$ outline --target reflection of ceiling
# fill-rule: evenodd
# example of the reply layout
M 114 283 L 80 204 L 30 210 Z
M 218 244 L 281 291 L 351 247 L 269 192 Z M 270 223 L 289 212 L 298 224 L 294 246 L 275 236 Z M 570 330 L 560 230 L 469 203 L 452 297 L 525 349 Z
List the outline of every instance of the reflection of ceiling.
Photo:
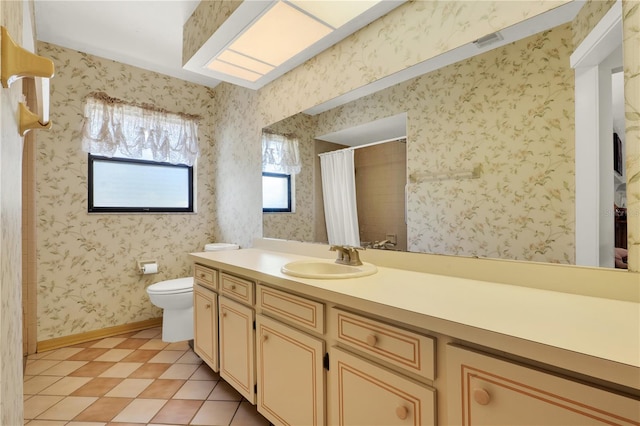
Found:
M 316 139 L 340 144 L 348 146 L 358 146 L 378 142 L 396 140 L 402 138 L 406 138 L 407 133 L 406 128 L 407 113 L 403 113 L 397 115 L 374 121 L 316 137 Z
M 315 115 L 357 99 L 374 93 L 397 84 L 460 61 L 541 32 L 558 26 L 573 20 L 584 3 L 580 1 L 573 1 L 499 31 L 499 39 L 495 42 L 479 46 L 474 43 L 469 43 L 457 48 L 378 80 L 304 111 L 306 114 Z

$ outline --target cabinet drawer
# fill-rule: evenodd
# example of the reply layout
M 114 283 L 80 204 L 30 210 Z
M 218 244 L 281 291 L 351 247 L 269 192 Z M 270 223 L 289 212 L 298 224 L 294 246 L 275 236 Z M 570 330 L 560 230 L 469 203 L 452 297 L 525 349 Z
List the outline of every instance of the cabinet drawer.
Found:
M 383 425 L 387 426 L 404 425 L 423 426 L 436 425 L 436 391 L 433 389 L 390 371 L 337 348 L 333 347 L 330 353 L 330 366 L 329 373 L 331 377 L 330 402 L 330 424 L 338 426 L 361 425 Z
M 254 283 L 251 281 L 230 275 L 223 272 L 220 275 L 220 283 L 222 293 L 232 298 L 252 306 L 254 303 Z
M 582 383 L 577 382 L 536 369 L 456 346 L 449 345 L 446 349 L 447 364 L 448 414 L 448 423 L 460 425 L 532 424 L 577 425 L 640 425 L 640 401 Z
M 338 342 L 374 356 L 383 361 L 417 374 L 430 380 L 435 380 L 435 339 L 385 323 L 355 314 L 335 309 L 333 313 L 334 321 L 337 327 L 337 337 Z
M 267 287 L 259 286 L 257 296 L 257 306 L 264 312 L 280 318 L 291 323 L 318 333 L 323 335 L 324 331 L 324 304 L 317 302 L 308 299 Z
M 195 264 L 194 267 L 194 276 L 195 282 L 205 287 L 216 290 L 218 289 L 217 274 L 217 270 L 209 268 L 203 265 Z

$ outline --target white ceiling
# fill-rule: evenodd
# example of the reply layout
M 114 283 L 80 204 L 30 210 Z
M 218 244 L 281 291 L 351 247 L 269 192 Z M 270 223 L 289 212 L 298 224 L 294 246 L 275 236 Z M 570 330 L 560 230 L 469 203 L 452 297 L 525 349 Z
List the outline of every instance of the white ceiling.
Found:
M 35 0 L 36 29 L 38 40 L 47 42 L 175 77 L 203 85 L 213 87 L 218 84 L 218 80 L 182 69 L 182 36 L 183 26 L 200 2 L 196 0 L 117 0 L 105 1 L 83 0 L 68 1 L 52 0 Z

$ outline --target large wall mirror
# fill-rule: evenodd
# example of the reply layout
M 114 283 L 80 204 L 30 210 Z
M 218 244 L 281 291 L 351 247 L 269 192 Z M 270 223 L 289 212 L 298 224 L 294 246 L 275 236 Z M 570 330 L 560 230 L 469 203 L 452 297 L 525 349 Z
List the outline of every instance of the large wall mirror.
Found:
M 291 213 L 264 213 L 263 218 L 263 237 L 312 242 L 327 242 L 318 154 L 339 149 L 355 149 L 356 172 L 361 242 L 384 249 L 463 256 L 571 264 L 576 264 L 576 223 L 575 74 L 569 59 L 574 50 L 571 21 L 578 9 L 573 4 L 574 11 L 545 28 L 532 30 L 527 21 L 522 24 L 516 41 L 498 42 L 498 47 L 469 44 L 466 58 L 331 108 L 311 109 L 268 126 L 268 131 L 295 134 L 299 141 L 302 171 L 294 177 L 295 211 Z M 614 264 L 614 246 L 624 249 L 626 245 L 622 215 L 626 200 L 624 171 L 611 163 L 608 190 L 615 205 L 611 206 L 611 268 Z M 614 116 L 611 126 L 611 155 L 614 155 L 614 132 L 620 142 L 615 147 L 615 154 L 624 156 L 624 119 Z M 618 112 L 623 90 L 614 74 L 619 65 L 612 64 L 612 111 Z M 378 126 L 388 122 L 390 131 Z

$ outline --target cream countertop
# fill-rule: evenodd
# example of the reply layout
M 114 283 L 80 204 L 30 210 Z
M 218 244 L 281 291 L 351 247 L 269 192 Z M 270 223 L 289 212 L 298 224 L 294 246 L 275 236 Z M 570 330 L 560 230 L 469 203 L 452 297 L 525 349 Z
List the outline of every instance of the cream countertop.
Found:
M 313 258 L 287 253 L 252 248 L 231 251 L 191 253 L 192 260 L 240 274 L 275 285 L 286 284 L 290 289 L 298 283 L 307 287 L 297 290 L 303 292 L 318 289 L 338 295 L 352 297 L 409 312 L 505 335 L 640 368 L 640 303 L 607 299 L 459 278 L 378 266 L 378 273 L 370 276 L 350 279 L 325 280 L 290 277 L 279 271 L 286 262 Z

